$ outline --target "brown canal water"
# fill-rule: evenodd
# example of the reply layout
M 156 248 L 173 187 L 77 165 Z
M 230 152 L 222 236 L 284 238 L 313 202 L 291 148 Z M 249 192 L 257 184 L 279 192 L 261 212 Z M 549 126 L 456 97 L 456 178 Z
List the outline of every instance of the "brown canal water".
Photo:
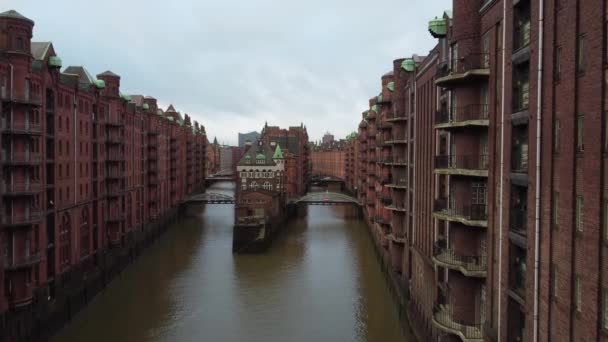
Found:
M 86 308 L 54 338 L 53 342 L 68 342 L 221 341 L 367 341 L 371 342 L 414 341 L 410 336 L 403 336 L 397 313 L 379 264 L 365 223 L 357 217 L 357 209 L 351 206 L 305 206 L 300 208 L 298 216 L 290 221 L 284 233 L 276 239 L 268 252 L 261 255 L 233 255 L 231 251 L 233 220 L 233 205 L 201 205 L 190 209 L 190 215 L 179 220 L 153 245 L 120 275 Z M 217 183 L 207 191 L 232 194 L 234 185 L 230 183 Z

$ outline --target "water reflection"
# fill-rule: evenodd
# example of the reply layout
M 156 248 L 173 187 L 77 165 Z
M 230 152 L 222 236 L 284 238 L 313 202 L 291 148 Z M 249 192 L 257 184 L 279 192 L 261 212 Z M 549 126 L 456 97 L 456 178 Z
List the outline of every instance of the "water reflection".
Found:
M 235 255 L 231 254 L 233 215 L 233 205 L 210 205 L 191 210 L 195 215 L 182 219 L 163 236 L 162 240 L 151 248 L 130 267 L 90 306 L 57 337 L 56 341 L 242 341 L 403 341 L 396 313 L 375 255 L 365 225 L 358 219 L 357 209 L 347 206 L 304 206 L 298 210 L 299 215 L 290 222 L 287 229 L 274 243 L 268 253 L 260 255 Z M 215 184 L 212 191 L 232 194 L 233 188 L 230 183 Z

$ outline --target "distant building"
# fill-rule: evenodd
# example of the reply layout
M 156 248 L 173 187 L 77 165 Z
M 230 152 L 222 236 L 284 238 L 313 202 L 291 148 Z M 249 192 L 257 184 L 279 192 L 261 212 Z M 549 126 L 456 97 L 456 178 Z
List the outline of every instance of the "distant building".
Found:
M 220 149 L 220 164 L 219 171 L 221 172 L 225 172 L 232 171 L 233 167 L 233 156 L 232 147 L 226 146 L 222 146 Z
M 255 131 L 251 131 L 253 132 L 245 133 L 239 133 L 238 136 L 238 147 L 243 147 L 246 145 L 247 141 L 251 142 L 255 142 L 258 141 L 261 135 L 257 132 Z
M 323 136 L 322 140 L 322 144 L 324 145 L 328 145 L 332 144 L 334 140 L 334 136 L 328 132 Z
M 309 140 L 306 128 L 303 124 L 286 129 L 282 129 L 277 126 L 268 126 L 267 123 L 262 131 L 261 139 L 264 143 L 274 147 L 272 144 L 280 145 L 285 156 L 286 178 L 286 187 L 287 197 L 290 198 L 301 196 L 306 192 L 306 186 L 309 180 L 311 171 L 310 156 L 310 149 Z

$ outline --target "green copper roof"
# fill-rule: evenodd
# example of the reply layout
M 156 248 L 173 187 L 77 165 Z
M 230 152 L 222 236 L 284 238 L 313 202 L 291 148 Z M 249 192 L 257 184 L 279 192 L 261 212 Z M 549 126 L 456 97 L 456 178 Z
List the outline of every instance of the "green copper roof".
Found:
M 174 118 L 170 116 L 169 116 L 165 118 L 168 119 L 166 120 L 173 122 L 174 120 Z
M 148 103 L 144 103 L 142 107 L 143 107 L 144 110 L 148 110 L 149 108 L 149 104 Z
M 54 68 L 61 68 L 62 66 L 62 59 L 57 56 L 50 56 L 48 62 L 49 67 Z
M 251 156 L 250 155 L 246 155 L 245 158 L 247 160 L 251 159 Z
M 260 153 L 256 155 L 256 160 L 265 160 L 266 158 L 264 154 Z
M 371 112 L 372 111 L 377 113 L 378 111 L 378 109 L 377 111 L 378 107 L 377 105 L 373 105 L 371 108 Z
M 437 18 L 430 20 L 428 26 L 429 31 L 434 38 L 441 38 L 446 36 L 447 32 L 447 21 L 443 18 Z
M 392 92 L 394 92 L 395 87 L 394 86 L 394 82 L 389 82 L 387 85 L 388 90 Z
M 104 89 L 106 85 L 104 80 L 95 80 L 94 83 L 96 87 L 96 88 L 100 89 Z
M 122 94 L 121 92 L 120 96 L 122 99 L 128 102 L 132 101 L 131 100 L 131 96 L 130 96 L 126 94 Z
M 402 63 L 401 68 L 406 71 L 409 72 L 413 72 L 415 68 L 416 64 L 413 58 L 406 58 Z
M 283 155 L 280 147 L 278 143 L 275 150 L 275 151 L 273 155 L 273 159 L 283 159 Z
M 377 98 L 377 102 L 382 102 L 383 98 L 384 97 L 380 94 Z

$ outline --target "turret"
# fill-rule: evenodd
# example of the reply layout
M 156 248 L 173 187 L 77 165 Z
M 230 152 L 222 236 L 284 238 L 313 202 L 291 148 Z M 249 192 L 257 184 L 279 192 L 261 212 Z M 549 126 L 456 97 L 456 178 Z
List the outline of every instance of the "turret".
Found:
M 0 13 L 0 51 L 13 51 L 24 52 L 31 55 L 31 40 L 33 33 L 34 21 L 25 17 L 16 11 L 12 10 Z
M 105 85 L 105 89 L 103 90 L 103 94 L 107 96 L 115 97 L 119 97 L 120 85 L 120 76 L 110 71 L 107 71 L 97 75 L 97 79 L 104 81 Z

